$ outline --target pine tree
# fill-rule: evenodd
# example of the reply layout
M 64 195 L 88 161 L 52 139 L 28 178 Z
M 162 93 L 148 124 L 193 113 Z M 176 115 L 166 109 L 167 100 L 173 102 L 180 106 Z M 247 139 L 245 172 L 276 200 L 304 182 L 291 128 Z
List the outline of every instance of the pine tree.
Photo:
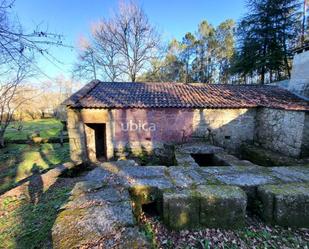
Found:
M 238 51 L 233 68 L 234 73 L 238 73 L 244 77 L 249 76 L 252 78 L 259 78 L 260 83 L 263 84 L 267 81 L 279 80 L 283 77 L 290 77 L 290 66 L 291 50 L 298 40 L 300 32 L 300 4 L 299 0 L 253 0 L 248 3 L 248 13 L 240 22 L 238 30 L 238 39 L 239 37 Z

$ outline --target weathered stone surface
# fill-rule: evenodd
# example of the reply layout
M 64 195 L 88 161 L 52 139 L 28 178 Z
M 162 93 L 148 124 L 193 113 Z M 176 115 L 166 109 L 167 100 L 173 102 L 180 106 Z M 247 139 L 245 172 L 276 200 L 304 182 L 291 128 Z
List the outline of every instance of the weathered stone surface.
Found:
M 172 166 L 174 167 L 169 167 L 168 172 L 172 182 L 174 183 L 176 187 L 182 188 L 186 188 L 190 186 L 194 183 L 192 178 L 190 177 L 186 174 L 187 172 L 186 167 L 176 166 Z
M 128 161 L 120 161 L 106 162 L 101 164 L 96 168 L 90 172 L 85 176 L 85 181 L 90 181 L 101 182 L 106 185 L 115 185 L 122 184 L 128 186 L 129 184 L 129 177 L 123 177 L 123 173 L 121 176 L 121 168 L 126 166 L 130 167 L 136 165 L 135 161 L 131 160 L 126 160 Z
M 243 226 L 244 222 L 247 199 L 246 194 L 240 188 L 232 186 L 224 186 L 207 185 L 203 186 L 199 186 L 193 190 L 185 190 L 173 192 L 167 192 L 163 194 L 163 219 L 165 224 L 172 229 L 177 230 L 192 228 L 198 228 L 199 226 L 210 227 L 217 227 L 234 228 Z
M 269 174 L 261 172 L 248 172 L 250 173 L 242 172 L 238 172 L 233 174 L 215 175 L 215 176 L 221 184 L 233 185 L 241 187 L 246 193 L 248 197 L 248 207 L 253 208 L 255 204 L 254 204 L 256 197 L 257 187 L 261 185 L 270 184 L 274 184 L 279 182 L 277 178 L 274 177 Z
M 155 178 L 162 177 L 164 178 L 166 174 L 167 167 L 163 166 L 145 166 L 148 168 L 146 168 L 143 166 L 123 166 L 125 167 L 121 167 L 120 170 L 119 175 L 122 176 L 136 178 Z
M 240 159 L 232 155 L 225 153 L 227 152 L 222 152 L 214 155 L 215 158 L 218 162 L 217 166 L 222 166 L 226 165 L 231 166 L 255 166 L 255 164 L 254 164 L 249 161 L 244 160 L 240 160 Z M 218 163 L 222 162 L 221 164 Z
M 274 167 L 270 168 L 271 174 L 275 176 L 283 182 L 309 182 L 309 167 L 306 167 L 298 166 L 296 167 Z
M 92 243 L 99 240 L 103 237 L 108 237 L 116 232 L 119 228 L 131 226 L 135 225 L 130 202 L 119 202 L 121 203 L 103 204 L 100 206 L 94 206 L 83 209 L 78 208 L 74 209 L 67 209 L 61 212 L 58 216 L 53 227 L 52 232 L 53 244 L 54 248 L 75 248 L 88 243 Z
M 191 228 L 197 228 L 199 225 L 199 202 L 197 197 L 190 191 L 185 191 L 181 192 L 163 193 L 163 219 L 165 224 L 170 228 L 176 230 Z
M 116 174 L 107 170 L 98 167 L 91 171 L 85 176 L 85 180 L 88 181 L 99 182 L 104 185 L 113 185 L 128 184 L 125 178 L 120 177 Z
M 108 237 L 102 238 L 102 240 L 100 244 L 103 248 L 107 248 L 128 249 L 147 249 L 151 248 L 151 246 L 145 237 L 145 236 L 142 235 L 137 227 L 124 227 L 126 228 L 122 228 L 118 233 L 112 234 Z
M 258 196 L 261 202 L 261 216 L 266 222 L 273 223 L 284 226 L 299 227 L 309 227 L 309 184 L 307 183 L 298 184 L 292 183 L 294 184 L 271 185 L 261 186 L 258 189 Z
M 305 118 L 305 112 L 293 111 L 289 111 L 267 108 L 262 108 L 257 111 L 256 120 L 255 141 L 264 148 L 279 152 L 289 156 L 298 157 L 301 153 L 302 142 L 304 128 Z
M 199 166 L 191 156 L 189 153 L 185 153 L 175 152 L 175 160 L 177 164 L 177 165 L 187 167 L 199 167 Z
M 138 166 L 138 164 L 133 160 L 117 160 L 119 161 L 114 161 L 106 162 L 98 164 L 98 166 L 113 173 L 117 173 L 118 172 L 124 167 L 134 166 Z
M 225 184 L 232 185 L 241 186 L 255 186 L 269 184 L 276 183 L 278 180 L 270 175 L 269 174 L 261 173 L 254 173 L 238 172 L 234 174 L 217 175 L 216 178 L 221 182 Z
M 205 179 L 196 169 L 196 167 L 185 167 L 177 166 L 173 166 L 168 168 L 168 172 L 171 179 L 171 180 L 176 187 L 183 188 L 187 188 L 191 186 L 205 183 Z
M 72 196 L 70 197 L 70 201 L 62 206 L 61 209 L 69 209 L 84 208 L 92 206 L 98 206 L 103 205 L 106 203 L 117 202 L 126 201 L 130 201 L 130 197 L 128 191 L 125 189 L 119 186 L 120 187 L 105 187 L 100 189 L 95 192 L 87 193 L 88 194 L 83 194 L 79 196 Z
M 245 222 L 245 217 L 247 201 L 247 197 L 244 191 L 237 187 L 233 186 L 211 185 L 206 186 L 200 186 L 196 189 L 200 197 L 200 223 L 202 226 L 220 228 L 235 228 L 244 226 Z
M 71 191 L 71 196 L 77 196 L 81 195 L 94 191 L 103 187 L 104 185 L 102 181 L 82 181 L 77 183 L 76 183 L 72 190 Z
M 183 153 L 192 154 L 213 154 L 225 151 L 222 149 L 224 148 L 214 146 L 206 143 L 186 143 L 188 144 L 181 145 L 176 147 L 176 151 L 185 154 Z
M 130 186 L 146 186 L 158 188 L 160 190 L 165 190 L 173 188 L 174 186 L 171 181 L 170 179 L 166 178 L 137 178 L 130 183 Z
M 252 162 L 262 166 L 269 166 L 267 167 L 276 166 L 288 166 L 298 165 L 306 164 L 304 160 L 297 159 L 287 156 L 287 154 L 283 154 L 276 152 L 273 151 L 269 149 L 265 149 L 260 146 L 258 146 L 245 144 L 241 146 L 241 152 L 242 158 L 250 160 Z

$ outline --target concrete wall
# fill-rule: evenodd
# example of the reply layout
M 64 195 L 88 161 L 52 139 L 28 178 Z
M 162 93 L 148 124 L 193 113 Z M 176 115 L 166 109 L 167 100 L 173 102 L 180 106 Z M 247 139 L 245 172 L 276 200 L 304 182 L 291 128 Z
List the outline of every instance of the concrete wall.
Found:
M 282 153 L 286 155 L 297 157 L 301 155 L 302 149 L 304 149 L 303 145 L 304 141 L 305 119 L 305 112 L 289 111 L 281 110 L 265 108 L 261 108 L 257 110 L 256 121 L 255 142 L 265 148 Z
M 289 82 L 288 89 L 293 92 L 304 97 L 309 98 L 309 51 L 306 51 L 295 55 L 293 61 L 293 65 L 292 69 L 291 78 Z

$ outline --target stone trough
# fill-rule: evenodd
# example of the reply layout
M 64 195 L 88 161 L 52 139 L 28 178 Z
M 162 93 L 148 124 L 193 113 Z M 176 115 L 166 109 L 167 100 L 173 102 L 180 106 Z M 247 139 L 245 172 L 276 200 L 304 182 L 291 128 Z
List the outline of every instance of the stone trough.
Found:
M 177 230 L 186 229 L 195 229 L 203 227 L 222 228 L 238 228 L 244 226 L 245 222 L 246 209 L 257 209 L 262 218 L 267 222 L 284 226 L 309 227 L 308 213 L 309 199 L 309 167 L 261 167 L 227 154 L 220 149 L 212 148 L 216 151 L 216 155 L 229 166 L 200 167 L 196 165 L 175 166 L 171 167 L 159 166 L 139 166 L 132 160 L 101 163 L 85 177 L 84 181 L 76 184 L 67 203 L 61 209 L 53 228 L 53 244 L 55 248 L 69 248 L 78 247 L 104 239 L 103 246 L 108 247 L 116 244 L 118 239 L 122 241 L 120 248 L 149 248 L 147 241 L 138 229 L 138 216 L 149 205 L 156 210 L 161 217 L 163 222 L 171 229 Z
M 212 185 L 202 185 L 193 190 L 187 190 L 171 192 L 163 194 L 163 222 L 169 227 L 176 230 L 191 228 L 206 227 L 236 228 L 244 226 L 245 220 L 245 216 L 247 200 L 246 195 L 239 187 L 232 186 Z

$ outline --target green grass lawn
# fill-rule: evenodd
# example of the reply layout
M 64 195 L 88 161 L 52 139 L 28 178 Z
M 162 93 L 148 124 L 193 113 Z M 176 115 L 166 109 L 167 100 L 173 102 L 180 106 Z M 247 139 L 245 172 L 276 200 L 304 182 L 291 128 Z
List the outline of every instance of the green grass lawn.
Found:
M 60 178 L 54 185 L 42 193 L 38 203 L 29 203 L 25 199 L 8 197 L 4 199 L 0 198 L 0 248 L 52 248 L 51 239 L 51 229 L 57 214 L 58 209 L 66 200 L 70 191 L 78 179 Z M 55 143 L 30 144 L 21 144 L 7 143 L 6 147 L 0 150 L 0 194 L 17 185 L 21 180 L 41 171 L 52 168 L 59 164 L 70 160 L 69 149 L 69 144 L 65 142 L 63 146 Z M 39 132 L 42 138 L 49 138 L 58 136 L 62 128 L 60 121 L 53 119 L 45 119 L 41 120 L 28 121 L 23 123 L 23 128 L 20 132 L 16 130 L 13 123 L 10 125 L 5 135 L 6 140 L 17 140 L 26 139 L 35 132 Z
M 19 144 L 7 143 L 6 147 L 0 150 L 0 193 L 4 192 L 17 184 L 21 180 L 31 175 L 35 172 L 46 169 L 51 168 L 56 165 L 64 162 L 69 161 L 69 146 L 66 142 L 62 148 L 59 144 L 44 143 L 46 144 Z M 10 124 L 5 134 L 5 139 L 10 141 L 22 139 L 27 139 L 32 133 L 39 132 L 41 137 L 46 139 L 59 136 L 62 126 L 61 121 L 54 119 L 40 119 L 38 120 L 27 121 L 23 122 L 23 128 L 21 131 L 17 131 L 14 127 L 14 123 Z
M 15 185 L 21 180 L 31 175 L 39 170 L 42 170 L 54 167 L 56 165 L 70 160 L 69 151 L 69 146 L 66 142 L 62 148 L 59 144 L 47 144 L 30 145 L 24 144 L 8 144 L 6 148 L 0 149 L 0 193 L 5 191 L 9 189 Z
M 7 140 L 11 140 L 26 139 L 32 134 L 35 132 L 39 132 L 41 137 L 44 138 L 58 137 L 60 132 L 62 128 L 62 125 L 60 121 L 56 119 L 51 118 L 49 119 L 41 119 L 28 121 L 24 121 L 23 124 L 23 129 L 20 131 L 14 128 L 15 124 L 14 122 L 11 123 L 7 129 L 5 135 L 5 139 Z
M 81 180 L 77 177 L 75 178 L 59 178 L 57 182 L 44 192 L 40 196 L 38 203 L 31 203 L 24 199 L 20 198 L 7 197 L 2 199 L 0 197 L 0 248 L 11 249 L 24 249 L 53 248 L 51 234 L 51 230 L 57 216 L 58 210 L 64 203 L 66 203 L 69 196 L 69 193 L 77 181 Z

